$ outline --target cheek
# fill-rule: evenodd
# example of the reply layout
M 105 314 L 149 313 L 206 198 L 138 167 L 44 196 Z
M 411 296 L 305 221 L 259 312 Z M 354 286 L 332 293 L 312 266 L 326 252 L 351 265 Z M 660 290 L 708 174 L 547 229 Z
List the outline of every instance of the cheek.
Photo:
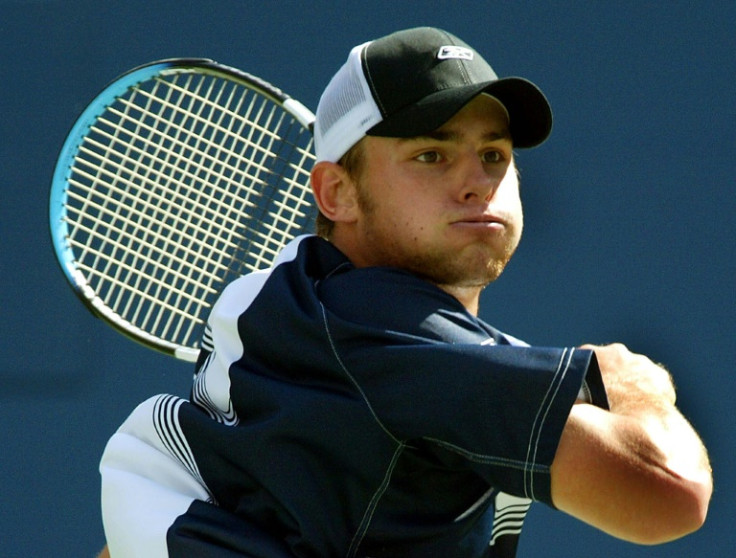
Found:
M 508 178 L 505 178 L 500 187 L 500 193 L 504 204 L 509 212 L 512 212 L 518 214 L 520 221 L 523 217 L 522 212 L 522 202 L 520 196 L 520 187 L 517 179 L 512 179 Z
M 518 216 L 517 236 L 517 243 L 520 238 L 521 238 L 524 226 L 524 222 L 523 213 L 521 209 L 521 207 Z
M 523 208 L 521 202 L 517 196 L 516 211 L 514 211 L 517 231 L 517 235 L 520 239 L 523 229 L 524 225 L 524 217 Z
M 387 231 L 391 231 L 398 236 L 413 236 L 413 233 L 426 229 L 431 211 L 428 206 L 426 193 L 412 193 L 412 189 L 406 185 L 399 187 L 391 187 L 390 183 L 383 183 L 380 189 L 373 189 L 377 194 L 371 197 L 371 211 L 374 225 L 382 228 Z
M 508 214 L 509 218 L 513 221 L 515 230 L 516 236 L 520 237 L 523 229 L 524 221 L 523 206 L 519 194 L 518 187 L 507 188 L 503 204 L 505 209 Z

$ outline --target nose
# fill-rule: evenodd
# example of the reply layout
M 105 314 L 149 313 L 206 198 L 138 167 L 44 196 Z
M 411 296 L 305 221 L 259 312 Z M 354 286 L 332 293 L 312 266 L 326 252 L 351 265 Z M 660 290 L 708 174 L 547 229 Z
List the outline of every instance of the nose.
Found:
M 487 202 L 492 200 L 504 176 L 508 166 L 500 165 L 489 165 L 483 162 L 482 157 L 474 153 L 468 155 L 461 166 L 461 170 L 462 176 L 460 181 L 461 187 L 459 193 L 459 197 L 461 202 L 483 201 Z

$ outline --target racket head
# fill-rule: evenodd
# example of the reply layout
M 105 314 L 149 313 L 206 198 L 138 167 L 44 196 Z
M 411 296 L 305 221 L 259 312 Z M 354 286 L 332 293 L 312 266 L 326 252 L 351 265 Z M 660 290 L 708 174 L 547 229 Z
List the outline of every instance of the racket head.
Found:
M 314 160 L 311 131 L 314 115 L 302 104 L 260 78 L 207 59 L 166 59 L 137 67 L 114 80 L 88 105 L 71 129 L 60 152 L 51 185 L 49 212 L 51 239 L 61 269 L 76 294 L 94 314 L 135 341 L 183 360 L 196 361 L 201 333 L 214 300 L 225 285 L 246 272 L 269 267 L 282 247 L 297 235 L 312 231 L 316 212 L 309 185 L 309 171 Z

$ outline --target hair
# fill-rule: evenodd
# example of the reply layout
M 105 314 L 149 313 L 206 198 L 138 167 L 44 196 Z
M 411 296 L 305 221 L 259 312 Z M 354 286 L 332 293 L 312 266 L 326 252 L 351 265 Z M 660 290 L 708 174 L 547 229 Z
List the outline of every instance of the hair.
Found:
M 350 179 L 359 184 L 359 180 L 363 169 L 364 159 L 363 141 L 361 140 L 352 146 L 340 159 L 338 163 L 344 170 Z M 321 237 L 329 240 L 335 225 L 333 221 L 328 218 L 320 211 L 317 216 L 316 221 L 316 234 Z

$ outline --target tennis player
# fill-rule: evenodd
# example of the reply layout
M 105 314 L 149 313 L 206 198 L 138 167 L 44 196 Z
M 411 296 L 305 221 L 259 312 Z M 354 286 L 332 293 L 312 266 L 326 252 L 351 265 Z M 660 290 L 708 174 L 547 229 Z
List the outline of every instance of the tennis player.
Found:
M 616 537 L 642 544 L 659 544 L 691 533 L 704 523 L 712 488 L 709 460 L 701 440 L 677 408 L 672 380 L 664 368 L 622 346 L 532 347 L 477 318 L 481 291 L 500 275 L 521 240 L 523 220 L 514 150 L 540 145 L 550 134 L 552 119 L 547 99 L 533 83 L 521 78 L 499 78 L 478 52 L 452 34 L 431 27 L 401 31 L 354 48 L 321 96 L 315 129 L 317 159 L 311 181 L 321 214 L 318 235 L 299 237 L 285 248 L 273 268 L 245 276 L 227 287 L 214 307 L 204 336 L 190 400 L 162 394 L 141 404 L 110 440 L 101 463 L 103 519 L 111 556 L 392 557 L 515 557 L 525 515 L 534 501 L 556 508 Z

